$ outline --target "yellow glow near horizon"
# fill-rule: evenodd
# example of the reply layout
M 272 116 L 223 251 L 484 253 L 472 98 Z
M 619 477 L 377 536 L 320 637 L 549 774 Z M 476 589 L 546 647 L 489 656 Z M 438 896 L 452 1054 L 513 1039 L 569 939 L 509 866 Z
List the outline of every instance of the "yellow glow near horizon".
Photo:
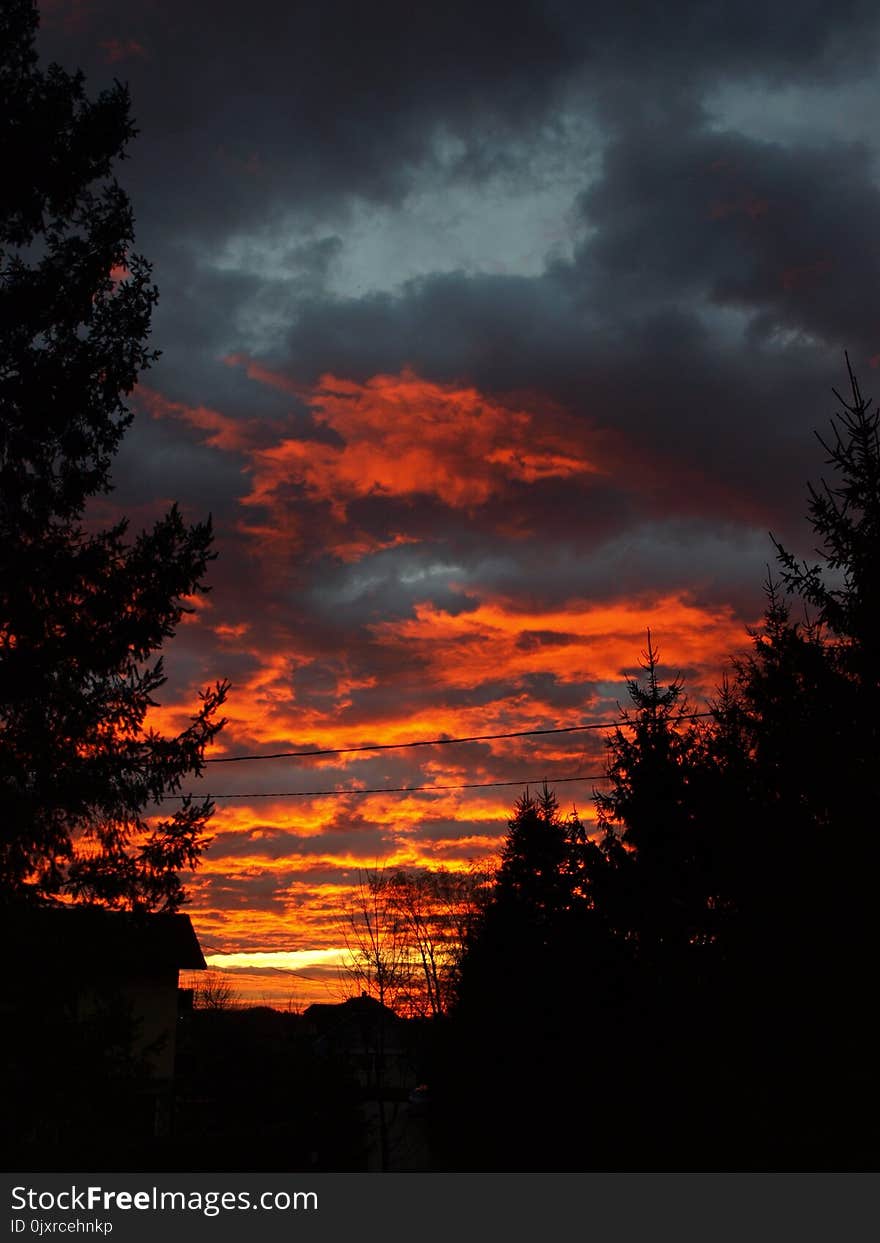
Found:
M 268 951 L 217 953 L 206 955 L 206 961 L 209 967 L 222 970 L 249 970 L 265 968 L 287 971 L 301 970 L 314 966 L 331 966 L 342 965 L 347 959 L 347 952 L 343 947 L 291 951 Z

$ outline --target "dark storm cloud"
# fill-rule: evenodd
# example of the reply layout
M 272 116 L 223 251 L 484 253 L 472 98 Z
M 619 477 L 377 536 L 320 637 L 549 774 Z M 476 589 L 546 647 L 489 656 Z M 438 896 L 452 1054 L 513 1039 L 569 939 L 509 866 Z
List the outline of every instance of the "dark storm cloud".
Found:
M 872 291 L 880 274 L 880 263 L 874 238 L 880 195 L 872 174 L 870 153 L 861 143 L 792 148 L 730 134 L 700 131 L 684 134 L 647 128 L 632 131 L 605 152 L 602 180 L 581 197 L 582 211 L 596 234 L 582 248 L 575 263 L 576 279 L 589 284 L 591 296 L 613 317 L 631 318 L 634 309 L 694 297 L 758 313 L 751 330 L 761 340 L 776 327 L 814 332 L 827 340 L 872 349 L 880 344 L 880 322 L 873 308 Z
M 267 204 L 338 210 L 340 197 L 355 194 L 380 203 L 397 200 L 410 188 L 415 170 L 434 159 L 438 135 L 460 140 L 454 168 L 476 178 L 514 156 L 511 141 L 542 134 L 566 88 L 577 87 L 603 99 L 606 118 L 625 117 L 676 94 L 718 77 L 743 75 L 832 80 L 866 71 L 876 47 L 877 6 L 860 1 L 768 6 L 756 2 L 711 7 L 697 0 L 670 5 L 602 6 L 522 0 L 501 5 L 454 2 L 432 7 L 390 0 L 369 7 L 355 0 L 292 7 L 260 0 L 248 6 L 204 1 L 171 7 L 141 2 L 120 7 L 106 0 L 83 6 L 56 0 L 43 6 L 45 53 L 83 65 L 93 76 L 130 78 L 138 117 L 151 142 L 142 143 L 130 167 L 146 214 L 152 218 L 159 204 L 146 188 L 160 182 L 165 213 L 179 231 L 227 231 L 251 214 L 265 219 Z
M 162 181 L 164 206 L 182 231 L 224 232 L 254 214 L 264 219 L 268 203 L 310 210 L 339 209 L 339 195 L 356 194 L 381 203 L 399 199 L 411 185 L 413 170 L 430 158 L 438 127 L 470 137 L 473 131 L 520 133 L 544 113 L 561 72 L 577 63 L 578 51 L 566 38 L 564 27 L 535 4 L 513 4 L 500 24 L 489 11 L 482 20 L 463 2 L 435 7 L 395 3 L 368 6 L 345 2 L 295 7 L 257 2 L 245 12 L 234 3 L 199 3 L 177 6 L 94 4 L 74 23 L 66 5 L 51 6 L 43 38 L 46 53 L 66 60 L 72 56 L 94 74 L 127 76 L 136 95 L 138 120 L 152 135 L 130 166 L 148 218 L 157 206 L 143 192 L 154 178 Z M 480 172 L 480 143 L 461 155 L 471 174 Z
M 216 514 L 233 511 L 236 499 L 246 488 L 239 462 L 225 454 L 206 446 L 182 428 L 166 422 L 161 424 L 142 414 L 136 417 L 123 442 L 113 466 L 113 482 L 120 495 L 125 497 L 127 508 L 155 503 L 156 499 L 186 497 L 186 508 L 196 516 L 211 512 Z

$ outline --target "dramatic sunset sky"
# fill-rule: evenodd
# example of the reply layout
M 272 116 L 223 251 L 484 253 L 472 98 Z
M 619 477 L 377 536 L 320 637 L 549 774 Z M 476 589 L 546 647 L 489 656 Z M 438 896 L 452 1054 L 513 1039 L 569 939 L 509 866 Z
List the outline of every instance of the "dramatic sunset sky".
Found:
M 585 5 L 582 0 L 415 3 L 45 0 L 40 46 L 45 57 L 85 71 L 91 94 L 116 78 L 129 82 L 139 134 L 118 174 L 135 203 L 138 249 L 152 261 L 160 293 L 153 338 L 162 355 L 133 398 L 136 414 L 100 512 L 144 525 L 176 499 L 191 521 L 213 514 L 218 558 L 209 571 L 212 589 L 166 651 L 169 682 L 157 723 L 184 726 L 202 686 L 224 676 L 234 684 L 216 757 L 525 730 L 613 719 L 650 625 L 669 673 L 681 671 L 698 710 L 760 613 L 772 532 L 806 553 L 805 485 L 823 466 L 811 429 L 827 424 L 848 351 L 868 395 L 880 360 L 877 127 L 879 10 L 875 0 Z M 212 962 L 241 969 L 236 985 L 254 999 L 338 1000 L 339 908 L 359 868 L 384 863 L 455 867 L 491 854 L 504 830 L 517 787 L 317 797 L 292 793 L 567 778 L 602 772 L 601 734 L 584 733 L 298 760 L 211 765 L 196 790 L 249 796 L 218 800 L 213 842 L 191 887 L 193 921 Z M 592 780 L 557 786 L 562 804 L 591 816 Z

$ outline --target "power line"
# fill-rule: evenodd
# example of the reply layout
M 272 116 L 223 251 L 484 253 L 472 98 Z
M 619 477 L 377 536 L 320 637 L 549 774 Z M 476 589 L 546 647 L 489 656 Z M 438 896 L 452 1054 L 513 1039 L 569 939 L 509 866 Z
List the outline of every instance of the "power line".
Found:
M 169 795 L 162 796 L 156 801 L 165 801 L 171 799 L 246 799 L 250 800 L 263 799 L 310 797 L 315 798 L 354 796 L 377 794 L 421 792 L 441 792 L 457 790 L 538 785 L 548 779 L 541 777 L 509 781 L 482 782 L 396 787 L 385 787 L 333 790 L 272 792 Z M 552 778 L 547 783 L 552 785 L 574 782 L 588 782 L 609 780 L 608 774 Z
M 206 758 L 205 764 L 275 760 L 283 758 L 303 758 L 420 747 L 447 745 L 478 741 L 498 740 L 542 735 L 561 734 L 604 729 L 630 725 L 628 721 L 617 720 L 606 722 L 597 722 L 565 727 L 556 727 L 448 738 L 438 738 L 396 743 L 370 744 L 346 747 L 281 752 L 265 754 L 251 754 Z M 675 720 L 691 720 L 714 715 L 710 710 L 677 716 Z
M 429 739 L 390 744 L 368 744 L 350 747 L 209 758 L 204 763 L 218 763 L 312 757 L 452 744 L 457 743 L 579 732 L 634 725 L 631 721 L 617 720 L 608 722 L 593 722 L 575 726 L 541 728 L 529 730 L 448 738 Z M 160 796 L 156 801 L 199 799 L 231 799 L 318 798 L 418 792 L 443 792 L 457 790 L 510 787 L 537 784 L 545 781 L 544 777 L 509 781 L 481 782 L 353 789 L 237 793 L 171 794 Z M 551 778 L 552 784 L 609 780 L 606 774 Z M 714 715 L 710 710 L 676 716 L 676 721 L 692 720 Z

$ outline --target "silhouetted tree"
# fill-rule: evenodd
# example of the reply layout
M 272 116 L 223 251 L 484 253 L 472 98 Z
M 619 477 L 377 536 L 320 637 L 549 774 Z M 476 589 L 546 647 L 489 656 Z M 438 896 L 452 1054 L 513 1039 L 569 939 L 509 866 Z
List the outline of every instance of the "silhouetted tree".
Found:
M 664 687 L 658 679 L 659 654 L 648 631 L 647 648 L 642 655 L 645 683 L 631 677 L 627 684 L 632 707 L 623 709 L 621 723 L 607 741 L 609 790 L 595 792 L 598 820 L 603 833 L 598 846 L 608 866 L 599 866 L 594 854 L 590 893 L 614 932 L 633 942 L 637 955 L 655 963 L 686 946 L 707 939 L 708 851 L 706 828 L 697 814 L 695 778 L 700 759 L 699 735 L 679 677 Z
M 544 987 L 555 967 L 557 949 L 566 941 L 567 926 L 579 899 L 575 889 L 574 848 L 581 826 L 577 816 L 562 817 L 556 796 L 545 784 L 536 796 L 527 788 L 516 802 L 501 853 L 501 860 L 489 901 L 471 936 L 462 966 L 461 999 L 466 1005 L 472 993 L 485 997 L 489 989 L 500 998 L 521 994 L 523 977 L 528 979 L 532 998 L 551 990 Z
M 472 866 L 463 871 L 416 869 L 402 869 L 393 873 L 390 884 L 390 897 L 398 932 L 402 937 L 411 971 L 408 990 L 401 991 L 395 1009 L 409 1017 L 439 1017 L 447 1012 L 454 994 L 466 942 L 484 901 L 484 888 L 488 879 L 480 868 Z
M 878 1035 L 871 986 L 880 941 L 874 889 L 880 857 L 874 802 L 875 775 L 879 756 L 877 659 L 880 588 L 880 452 L 877 413 L 863 397 L 847 358 L 852 400 L 832 422 L 832 438 L 819 437 L 835 476 L 809 489 L 809 519 L 819 542 L 820 563 L 800 562 L 775 540 L 783 587 L 804 606 L 804 620 L 793 620 L 791 607 L 770 582 L 763 627 L 754 634 L 751 654 L 738 662 L 735 692 L 748 767 L 740 789 L 730 793 L 755 849 L 752 867 L 741 872 L 736 962 L 739 975 L 731 990 L 746 1002 L 739 1048 L 763 1099 L 757 1127 L 780 1150 L 841 1154 L 870 1148 L 879 1093 L 876 1075 L 867 1072 Z
M 133 134 L 127 90 L 118 84 L 89 101 L 81 74 L 38 66 L 34 43 L 38 14 L 30 0 L 10 0 L 0 10 L 0 158 L 5 176 L 0 215 L 0 781 L 4 811 L 0 852 L 0 883 L 6 894 L 63 894 L 133 908 L 174 910 L 184 897 L 177 871 L 196 865 L 212 805 L 186 799 L 167 819 L 147 820 L 154 801 L 179 791 L 185 775 L 200 772 L 205 747 L 223 725 L 217 715 L 227 690 L 224 682 L 205 692 L 188 728 L 177 737 L 163 737 L 145 725 L 146 715 L 164 678 L 158 650 L 188 610 L 187 598 L 203 590 L 212 539 L 210 521 L 187 527 L 176 506 L 151 529 L 129 540 L 125 520 L 99 531 L 86 510 L 90 499 L 110 490 L 110 462 L 132 417 L 124 402 L 141 372 L 156 356 L 146 345 L 156 295 L 148 263 L 133 251 L 132 207 L 111 172 Z
M 850 403 L 834 390 L 844 410 L 831 419 L 831 438 L 818 437 L 834 476 L 809 489 L 808 511 L 811 525 L 819 543 L 820 563 L 799 562 L 778 541 L 776 545 L 786 591 L 800 597 L 815 618 L 812 662 L 799 694 L 801 717 L 811 722 L 811 746 L 802 748 L 801 779 L 818 831 L 833 829 L 840 845 L 829 862 L 838 870 L 841 893 L 835 920 L 854 944 L 878 943 L 872 878 L 880 864 L 880 843 L 874 806 L 877 765 L 880 761 L 880 436 L 880 412 L 864 397 L 846 356 L 852 399 Z
M 605 1100 L 605 1125 L 613 1132 L 616 1112 L 630 1116 L 634 1133 L 631 1143 L 651 1163 L 694 1159 L 693 1135 L 706 1132 L 702 1105 L 716 1026 L 712 980 L 717 948 L 718 877 L 713 858 L 713 828 L 705 784 L 704 730 L 695 721 L 680 676 L 661 684 L 659 652 L 649 631 L 641 662 L 644 678 L 628 678 L 629 705 L 621 709 L 621 723 L 607 739 L 608 789 L 595 792 L 600 836 L 584 843 L 581 859 L 585 887 L 595 916 L 608 938 L 593 949 L 605 960 L 605 972 L 618 975 L 620 988 L 606 991 L 616 1012 L 617 1046 L 627 1074 L 616 1079 Z
M 415 954 L 409 943 L 403 921 L 399 913 L 396 875 L 391 868 L 360 869 L 342 916 L 341 932 L 347 952 L 344 964 L 345 977 L 356 987 L 353 996 L 360 992 L 372 997 L 383 1007 L 395 1009 L 403 1005 L 413 991 L 413 976 L 417 969 Z
M 496 905 L 514 904 L 528 911 L 530 928 L 549 934 L 550 926 L 569 907 L 573 897 L 571 875 L 572 820 L 562 819 L 555 793 L 545 784 L 535 796 L 528 789 L 517 799 L 501 854 L 501 862 L 496 882 L 494 900 Z
M 584 831 L 577 814 L 561 815 L 555 794 L 545 785 L 536 795 L 527 789 L 516 801 L 494 886 L 467 942 L 444 1054 L 433 1072 L 437 1085 L 436 1146 L 449 1163 L 466 1157 L 483 1169 L 582 1168 L 585 1133 L 580 1127 L 572 1144 L 569 1111 L 582 1109 L 586 1120 L 584 1073 L 587 1063 L 574 1057 L 574 1048 L 602 1004 L 601 990 L 592 988 L 594 977 L 589 947 L 590 917 L 574 863 Z
M 241 1007 L 241 1001 L 228 976 L 218 971 L 210 970 L 201 975 L 193 991 L 193 1005 L 197 1010 L 218 1011 L 228 1011 Z
M 880 465 L 880 411 L 871 409 L 871 399 L 863 398 L 847 354 L 846 360 L 852 395 L 851 404 L 833 389 L 844 410 L 831 419 L 832 441 L 816 434 L 836 475 L 832 485 L 823 479 L 819 487 L 809 484 L 808 512 L 811 525 L 821 544 L 818 550 L 824 564 L 800 562 L 775 539 L 784 585 L 815 610 L 816 620 L 833 636 L 829 650 L 838 665 L 874 698 L 880 690 Z
M 878 1032 L 873 993 L 880 937 L 875 892 L 880 856 L 873 784 L 880 752 L 878 700 L 880 685 L 880 415 L 871 412 L 850 369 L 852 397 L 825 444 L 836 478 L 810 491 L 810 519 L 821 544 L 819 565 L 798 562 L 777 542 L 783 585 L 805 608 L 800 618 L 768 576 L 765 617 L 710 704 L 711 720 L 692 723 L 680 678 L 663 687 L 651 635 L 641 663 L 646 677 L 629 679 L 630 704 L 608 744 L 609 789 L 597 793 L 598 835 L 579 822 L 562 825 L 551 797 L 519 799 L 493 895 L 466 953 L 440 1086 L 447 1095 L 445 1139 L 453 1164 L 465 1115 L 470 1168 L 874 1168 L 880 1083 L 874 1064 Z M 559 1140 L 574 1116 L 582 1126 L 568 1149 Z

